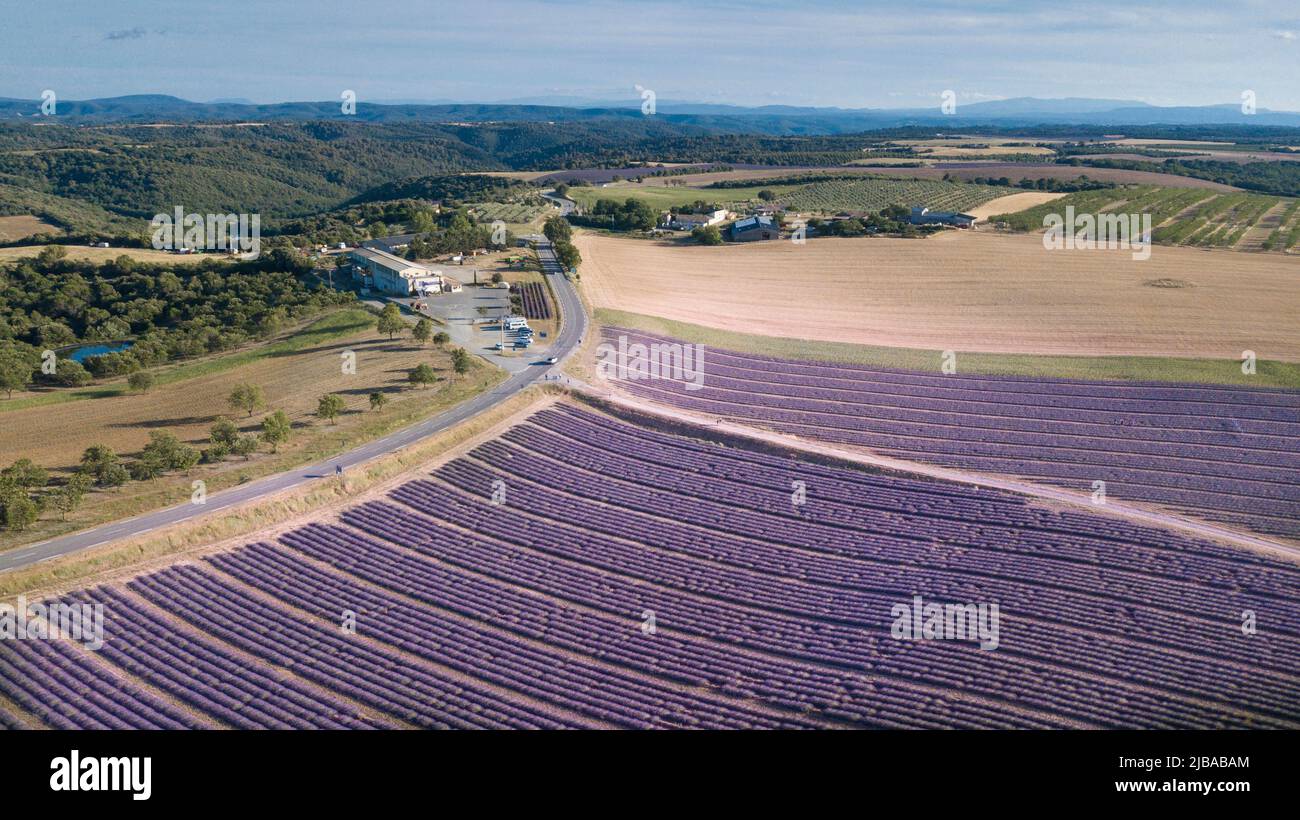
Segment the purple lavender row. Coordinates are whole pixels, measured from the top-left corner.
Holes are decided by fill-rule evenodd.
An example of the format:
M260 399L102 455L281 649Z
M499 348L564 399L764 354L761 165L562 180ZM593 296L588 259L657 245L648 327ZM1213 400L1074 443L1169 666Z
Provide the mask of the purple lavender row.
M633 549L612 538L582 532L553 519L539 525L500 507L485 505L467 505L429 485L417 483L395 489L393 496L419 510L437 509L442 518L457 525L505 541L515 542L564 559L581 561L600 568L710 596L715 599L735 601L822 627L843 627L860 636L862 628L873 632L886 622L890 604L908 596L906 592L893 598L853 595L840 590L828 592L801 587L748 572L734 570L716 563L705 566L683 555ZM997 665L1009 659L1007 653L998 653L998 658L965 659L971 666ZM1172 650L1186 650L1179 636L1174 633ZM1060 640L1046 645L1047 652L1059 652ZM1077 664L1077 656L1071 653L1068 663ZM533 540L544 532L544 544ZM1232 630L1232 624L1221 625L1225 632Z
M737 492L745 498L734 503L743 509L868 531L901 538L914 538L924 532L925 540L959 538L972 524L997 534L982 537L984 549L1009 550L1078 562L1091 567L1104 560L1108 566L1247 589L1289 600L1300 583L1300 571L1269 566L1224 549L1171 551L1168 541L1157 547L1134 539L1125 530L1098 531L1107 520L1094 515L1063 523L1053 514L1034 509L1035 517L1007 515L1007 505L928 505L918 508L906 494L882 492L879 486L865 492L811 476L799 463L779 471L744 461L733 470L720 466L729 459L704 456L678 460L656 447L639 445L634 439L619 439L610 450L598 447L592 437L580 440L529 425L519 426L475 450L488 463L506 465L517 474L555 469L555 461L648 487L668 488L725 503ZM788 495L793 479L813 482L815 503L793 508ZM533 451L531 457L502 443L509 442ZM985 502L997 494L983 491Z
M707 534L710 553L729 553L740 566L752 566L757 555L771 556L772 565L806 580L837 582L847 566L878 582L895 575L900 562L938 577L962 580L973 578L992 583L1032 583L1070 590L1089 589L1108 597L1114 606L1156 606L1179 616L1218 619L1226 602L1237 611L1267 605L1288 625L1281 631L1294 635L1300 612L1293 594L1300 586L1295 582L1278 584L1271 595L1240 591L1242 578L1207 562L1196 562L1180 574L1162 563L1142 571L1110 569L1110 557L1068 562L1037 554L1034 549L1008 549L1007 541L1019 541L1018 531L992 525L944 527L946 522L920 519L889 534L869 522L858 526L836 516L821 521L804 506L798 514L787 497L760 500L749 492L727 504L725 488L704 484L694 498L675 495L689 488L665 482L674 492L651 490L581 473L581 455L560 452L573 471L567 473L553 464L521 457L508 474L459 459L439 469L436 475L469 492L488 498L497 478L522 488L530 500L569 512L565 519L615 536L632 531L669 549L684 549L666 523L692 524ZM546 487L528 480L528 475L544 475ZM1299 643L1292 661L1300 664ZM700 496L721 498L721 504Z
M54 729L161 729L200 728L204 725L159 697L109 670L85 652L60 641L35 640L29 641L0 641L0 693Z
M632 728L697 724L707 728L781 727L780 723L743 710L724 706L606 668L521 640L512 640L487 629L475 627L429 609L298 563L272 570L265 561L242 563L238 556L214 556L213 563L247 583L277 590L276 595L292 594L325 614L338 607L351 606L365 613L365 626L377 639L448 666L473 677L597 719ZM305 549L319 540L319 529L311 528L285 536L286 543ZM398 590L426 601L431 590L422 585Z
M1080 462L1090 454L1098 462L1097 455L1084 452L953 441L948 439L911 437L859 431L866 423L844 415L832 427L816 420L825 416L798 412L782 411L689 397L684 394L658 389L649 382L633 381L624 383L631 391L695 411L760 422L779 430L826 440L861 445L890 454L970 469L1026 476L1062 479L1073 478L1088 485L1097 479L1126 486L1107 488L1115 496L1215 510L1256 512L1261 518L1261 526L1289 521L1300 535L1300 503L1287 499L1262 498L1253 491L1261 482L1122 468L1103 463L1088 465ZM1242 464L1241 473L1249 475L1250 467Z
M841 570L835 562L825 562L820 575L800 574L799 555L783 555L756 542L726 557L736 566L747 561L749 569L840 588L843 595L852 597L847 613L886 613L892 604L918 591L945 600L977 590L982 599L1000 600L1007 611L1032 612L1038 619L1063 619L1068 631L1078 619L1085 619L1107 604L1088 601L1074 614L1040 606L1044 597L1038 588L1046 578L1059 585L1060 580L1045 572L1039 583L1027 586L1037 594L1027 594L1026 584L1007 584L994 577L986 578L978 567L966 574L884 570L878 577ZM1115 643L1081 649L1076 657L1099 667L1159 670L1168 665L1162 652L1170 648L1184 652L1189 645L1210 658L1200 658L1193 670L1186 664L1171 666L1158 681L1166 686L1181 674L1184 689L1212 699L1217 694L1212 689L1202 691L1200 679L1225 650L1243 663L1254 663L1263 673L1267 665L1259 662L1260 645L1243 647L1241 639L1230 640L1233 624L1219 624L1216 630L1196 629L1197 624L1191 623L1193 635L1181 630L1150 636L1116 632L1109 637ZM642 519L606 508L578 506L570 511L574 520L586 522L582 527L608 533L639 532L639 540L660 548L690 554L722 552L718 533L705 542L688 531L680 538L664 532L665 523ZM1040 658L1049 659L1063 642L1073 639L1050 621L1025 624L1026 633L1019 638L1012 652L1034 649ZM536 499L547 491L516 483L511 505L542 517L554 515L557 508ZM1272 680L1273 698L1300 697L1300 685L1288 692L1290 672L1300 660L1300 654L1275 661L1282 677ZM675 520L686 521L691 511L679 507L670 511ZM1287 617L1274 606L1267 609L1271 619ZM1117 651L1131 655L1121 663L1114 657ZM491 488L491 474L481 486ZM868 621L861 624L869 629L876 624ZM1140 598L1141 589L1132 597ZM762 561L770 556L772 563Z
M539 726L543 722L518 714L513 706L426 666L417 666L390 651L343 638L334 630L303 620L284 607L246 595L212 574L182 565L131 581L128 587L158 607L264 661L291 670L303 678L399 720L426 728L498 728Z
M912 387L952 388L957 385L972 387L988 393L1001 391L1023 396L1031 395L1159 401L1214 402L1243 405L1246 409L1272 406L1300 410L1300 390L1293 389L1174 383L1158 381L1100 380L1074 379L1031 376L993 376L962 374L940 375L850 363L786 359L726 350L710 346L707 360L770 373L787 373L832 378L850 378L859 383L902 384ZM608 327L603 330L605 340L616 343L618 336L627 335L630 342L679 344L681 340L615 327Z
M618 618L573 607L552 595L554 590L519 591L515 586L494 582L478 574L390 548L375 540L338 527L312 525L284 536L284 543L337 570L471 618L488 622L519 635L695 688L707 687L737 698L763 700L778 708L846 719L856 725L931 728L941 726L915 712L917 698L936 696L840 670L823 671L771 657L758 657L706 642L665 634L645 636L630 617ZM1052 726L1060 723L1022 719L1012 722L1002 713L976 703L959 703L952 714L962 727L1009 728L1016 725ZM293 567L284 557L265 549L249 550L242 556L232 556L227 560L242 560L263 570L270 564ZM422 535L404 536L386 528L385 533L413 546L427 541Z
M491 533L485 548L459 537L446 537L432 520L373 502L344 515L348 523L451 563L505 580L536 586L540 577L557 594L578 597L583 605L616 613L652 608L677 629L717 641L826 667L859 669L925 685L939 685L1007 704L1007 709L1028 708L1099 726L1195 726L1263 724L1291 725L1262 714L1223 710L1121 680L1098 680L1092 669L1068 667L1075 662L1066 652L1058 664L1033 663L946 642L926 642L916 645L874 640L876 632L825 623L819 624L768 609L739 590L718 596L707 591L701 566L689 577L680 576L654 560L638 561L636 553L613 553L605 541L576 543L546 527L529 529L512 520L508 533ZM1244 686L1260 686L1249 679Z

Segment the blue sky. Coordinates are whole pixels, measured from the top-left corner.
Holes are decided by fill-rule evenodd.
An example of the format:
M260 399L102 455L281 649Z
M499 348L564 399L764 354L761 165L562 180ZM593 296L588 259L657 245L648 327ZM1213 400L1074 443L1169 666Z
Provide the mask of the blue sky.
M355 90L360 101L441 100L490 101L556 95L637 100L636 84L655 90L661 100L865 107L926 107L937 104L943 89L953 89L961 102L1020 96L1122 98L1162 105L1237 103L1246 88L1255 91L1260 109L1300 110L1300 2L1217 1L1048 3L933 2L658 2L487 0L463 2L280 0L188 4L147 0L101 2L41 0L8 12L0 40L0 95L35 99L48 87L67 100L135 93L166 93L191 99L246 98L254 101L337 100L344 89Z

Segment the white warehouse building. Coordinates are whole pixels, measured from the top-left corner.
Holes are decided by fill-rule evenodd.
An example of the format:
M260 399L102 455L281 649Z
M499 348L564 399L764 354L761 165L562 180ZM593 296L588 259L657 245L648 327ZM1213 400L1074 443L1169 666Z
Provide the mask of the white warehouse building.
M364 283L383 293L407 296L406 295L441 292L444 284L442 272L402 258L386 251L373 248L357 248L349 252L355 275L361 278Z

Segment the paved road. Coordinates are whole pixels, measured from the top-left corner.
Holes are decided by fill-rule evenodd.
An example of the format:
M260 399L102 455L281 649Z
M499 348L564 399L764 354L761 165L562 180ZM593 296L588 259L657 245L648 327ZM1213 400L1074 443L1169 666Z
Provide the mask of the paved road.
M529 385L550 376L558 376L559 368L587 331L587 318L575 289L565 276L548 242L537 248L544 272L548 275L558 300L562 319L561 329L551 349L551 354L561 359L555 367L538 363L515 374L492 390L474 397L436 416L327 460L209 495L205 505L187 503L5 552L0 554L0 572L27 566L121 538L138 536L153 530L202 516L315 480L333 480L336 466L341 466L345 472L359 464L400 449L469 418L510 397Z

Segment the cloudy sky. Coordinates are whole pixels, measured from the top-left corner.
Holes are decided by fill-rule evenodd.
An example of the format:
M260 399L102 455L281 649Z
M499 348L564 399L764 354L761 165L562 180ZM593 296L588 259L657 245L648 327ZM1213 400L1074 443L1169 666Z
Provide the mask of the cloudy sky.
M1300 2L1092 0L1086 4L931 0L925 3L731 0L672 2L597 0L476 0L472 2L288 0L179 4L166 0L41 0L8 12L0 37L0 96L36 99L47 88L64 100L160 92L192 99L243 98L258 102L337 100L344 89L354 90L361 101L490 101L563 96L637 101L636 85L653 89L661 100L858 107L914 107L936 105L943 89L954 89L962 101L1024 96L1118 98L1166 105L1238 103L1244 89L1254 90L1260 108L1300 111Z

